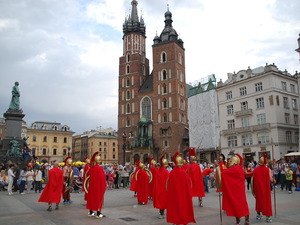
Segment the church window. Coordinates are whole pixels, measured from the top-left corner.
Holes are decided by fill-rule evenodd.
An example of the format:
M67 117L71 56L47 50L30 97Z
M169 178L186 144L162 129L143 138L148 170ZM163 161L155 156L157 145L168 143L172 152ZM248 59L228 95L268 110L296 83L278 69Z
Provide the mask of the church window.
M130 62L130 54L128 53L126 58L126 62Z
M130 118L127 118L126 122L126 126L129 127L130 125Z
M151 101L149 97L145 97L144 99L143 97L142 104L142 115L141 115L142 117L147 119L150 120L151 120Z
M129 89L126 93L126 100L129 100L130 98L130 93Z
M145 75L145 66L143 64L142 69L142 74Z
M167 86L164 82L163 87L162 93L165 94L167 93Z
M179 64L182 64L182 56L179 52L178 57Z
M126 74L129 74L130 72L130 66L128 64L126 67Z
M161 116L162 115L158 114L158 123L161 123Z
M163 102L163 109L166 109L167 107L167 101L164 97Z
M128 103L126 107L126 113L129 114L130 112L130 104Z
M181 107L181 110L184 110L185 109L184 102L181 98L181 105L180 103Z
M145 51L145 40L146 39L142 38L142 51ZM144 59L146 58L144 56L143 58L143 63L145 63Z
M135 50L138 50L139 40L138 41L138 37L139 36L135 35Z
M126 87L129 87L130 85L130 78L128 76L126 79Z
M131 50L130 49L130 36L127 36L127 51Z
M163 122L168 122L167 114L165 112L163 115Z
M167 78L167 74L166 70L163 70L163 80L166 80Z
M163 63L167 61L167 54L164 52L162 52L161 55L161 62Z

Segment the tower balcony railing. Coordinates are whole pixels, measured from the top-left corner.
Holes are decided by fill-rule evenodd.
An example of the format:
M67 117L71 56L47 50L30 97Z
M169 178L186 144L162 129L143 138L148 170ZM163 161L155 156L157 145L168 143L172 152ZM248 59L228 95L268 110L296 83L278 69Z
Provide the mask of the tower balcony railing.
M251 126L241 127L232 129L222 130L222 135L229 135L242 133L246 133L258 131L263 130L270 130L270 123L264 123L266 124L262 124Z
M252 115L253 114L253 110L252 109L248 109L246 110L236 111L235 114L236 117L239 117L248 115Z

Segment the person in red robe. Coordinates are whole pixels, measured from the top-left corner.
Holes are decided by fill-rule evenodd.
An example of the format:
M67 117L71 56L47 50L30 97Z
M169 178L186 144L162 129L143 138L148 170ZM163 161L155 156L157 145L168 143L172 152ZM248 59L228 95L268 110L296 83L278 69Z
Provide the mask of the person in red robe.
M149 186L149 176L145 169L146 169L146 165L140 162L139 165L139 170L136 174L137 190L137 198L138 204L143 205L144 205L148 204Z
M265 154L263 154L263 155L260 159L259 163L260 165L254 169L251 185L252 189L252 192L256 200L256 205L255 210L256 208L257 214L256 219L258 220L262 219L262 215L266 215L266 222L272 222L271 215L272 217L272 212L271 191L270 183L273 179L272 180L271 170L267 167L266 166L267 162L267 158Z
M160 157L160 166L157 171L155 178L155 180L153 192L153 204L154 208L159 209L159 214L160 214L158 218L161 219L165 218L165 210L167 207L167 186L166 188L167 181L169 177L169 172L166 168L168 165L168 160L164 158L165 154Z
M64 182L63 172L58 166L58 162L54 160L53 164L53 168L49 170L48 175L48 181L38 201L39 202L45 202L49 204L47 211L52 211L52 203L56 203L56 208L54 209L59 209L59 203L61 202L63 186Z
M85 187L87 194L87 200L86 209L90 209L88 215L90 216L94 216L94 211L97 211L96 218L100 218L105 216L101 213L101 212L104 200L104 196L106 188L106 177L105 172L101 166L100 165L101 161L101 157L97 154L100 152L95 152L92 158L91 159L91 165L93 165L89 170L88 175L89 173L89 177L88 188L86 184ZM87 183L86 181L85 184Z
M194 197L198 197L199 206L203 208L202 197L205 197L204 186L204 184L201 169L199 165L198 166L196 156L196 152L195 148L191 147L189 149L189 153L190 165L187 171L188 174L191 179L192 183L192 196Z
M134 191L135 195L134 193L134 197L137 197L136 192L137 194L137 184L136 175L139 170L139 165L140 161L139 159L136 163L134 172L132 172L132 174L130 176L130 190L133 191Z
M245 225L249 225L249 209L248 204L246 198L245 181L244 174L244 170L242 166L242 158L238 153L230 158L228 165L228 168L224 170L221 174L221 185L223 193L222 198L222 209L226 211L227 216L232 216L236 217L236 224L240 224L241 217L245 217Z
M155 158L150 158L149 163L150 167L150 171L152 175L152 179L150 183L149 181L149 199L152 199L153 197L153 189L155 181L156 173L157 173L156 162L154 159Z
M85 180L88 176L88 172L90 168L90 160L87 156L83 161L86 163L84 167L83 175L82 180L82 184L83 184L84 184ZM87 194L85 191L84 186L85 185L83 185L82 186L82 191L84 191L85 192L84 196L84 199L86 202L87 198Z
M167 208L167 222L174 224L181 224L196 223L194 216L194 211L192 199L192 193L191 180L186 172L183 167L183 157L179 156L179 152L176 152L173 157L175 164L174 169L170 173L167 185L167 197L168 201Z

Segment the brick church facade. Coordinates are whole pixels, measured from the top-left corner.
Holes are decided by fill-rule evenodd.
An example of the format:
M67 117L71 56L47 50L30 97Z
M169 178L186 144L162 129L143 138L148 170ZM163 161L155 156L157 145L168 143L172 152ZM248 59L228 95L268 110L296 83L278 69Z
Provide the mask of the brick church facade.
M143 17L138 17L136 0L132 0L131 4L132 6L131 13L125 21L123 25L123 54L119 59L119 87L118 110L118 127L119 159L120 163L128 162L132 163L138 159L143 162L147 162L149 157L154 157L157 161L160 154L166 154L167 158L171 159L171 157L176 151L183 152L188 148L188 135L187 98L185 74L185 50L183 44L172 24L172 14L168 9L165 15L165 26L159 37L155 36L152 47L153 61L153 69L150 73L149 62L146 56L146 29Z

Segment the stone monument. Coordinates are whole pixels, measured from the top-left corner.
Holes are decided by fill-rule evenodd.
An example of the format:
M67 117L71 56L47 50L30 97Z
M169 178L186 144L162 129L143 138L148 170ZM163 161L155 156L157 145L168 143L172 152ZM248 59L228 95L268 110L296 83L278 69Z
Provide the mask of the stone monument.
M2 142L2 148L0 148L0 161L5 161L10 159L14 162L21 160L23 144L23 139L21 138L22 122L25 115L20 107L20 97L19 84L20 83L16 82L12 89L12 96L10 104L8 109L3 115L5 119L6 125L6 134Z

